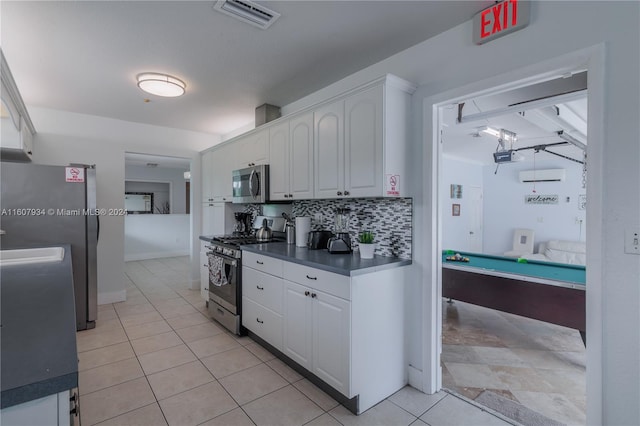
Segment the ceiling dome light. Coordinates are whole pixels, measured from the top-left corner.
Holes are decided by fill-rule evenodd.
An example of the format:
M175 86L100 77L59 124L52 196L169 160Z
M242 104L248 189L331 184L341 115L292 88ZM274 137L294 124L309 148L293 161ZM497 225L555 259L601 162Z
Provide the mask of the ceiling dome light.
M183 95L185 92L186 85L182 80L168 75L156 73L143 73L138 75L137 74L138 87L144 91L151 94L164 97L175 97Z

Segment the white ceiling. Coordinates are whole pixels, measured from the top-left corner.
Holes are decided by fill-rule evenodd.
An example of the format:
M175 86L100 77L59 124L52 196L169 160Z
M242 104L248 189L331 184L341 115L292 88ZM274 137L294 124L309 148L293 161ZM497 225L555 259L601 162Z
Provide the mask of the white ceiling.
M268 30L262 30L236 20L213 10L214 1L14 1L1 0L0 4L2 48L26 104L125 120L223 135L253 123L255 107L265 103L285 105L354 72L468 20L493 1L270 1L261 3L282 15ZM145 94L136 86L135 75L146 71L163 72L184 79L188 92L180 98L160 98Z

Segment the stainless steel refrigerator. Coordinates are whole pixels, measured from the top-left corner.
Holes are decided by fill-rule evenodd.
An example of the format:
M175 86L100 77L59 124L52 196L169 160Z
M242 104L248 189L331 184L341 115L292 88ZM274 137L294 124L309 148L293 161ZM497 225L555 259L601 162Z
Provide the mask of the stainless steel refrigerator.
M0 219L0 227L5 233L0 238L1 249L6 249L66 243L71 244L77 330L94 328L97 315L97 246L99 234L99 219L96 206L96 171L93 166L81 165L73 165L69 167L7 162L0 162L1 188L0 208L2 212Z

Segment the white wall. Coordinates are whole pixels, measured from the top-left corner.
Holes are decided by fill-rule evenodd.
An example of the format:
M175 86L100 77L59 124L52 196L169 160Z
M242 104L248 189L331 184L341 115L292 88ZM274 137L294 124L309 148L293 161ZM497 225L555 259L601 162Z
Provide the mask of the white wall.
M437 321L437 299L436 242L440 230L436 229L437 210L432 201L438 192L430 173L440 165L433 154L432 104L468 94L459 90L482 90L549 71L563 62L568 65L581 61L586 68L590 63L590 100L595 93L599 102L589 104L590 165L587 244L588 251L587 286L588 337L591 343L587 349L588 424L632 425L640 423L640 336L636 328L640 320L640 256L624 254L624 230L640 229L640 145L638 135L640 131L640 62L639 51L640 3L634 2L585 1L547 1L532 3L530 26L479 47L471 42L472 25L470 21L351 75L316 93L283 107L284 115L388 73L392 73L421 85L413 96L414 166L412 184L414 203L414 251L413 274L407 287L409 363L416 379L415 370L438 368L433 357L423 356L423 350L435 353L435 342L440 337L420 325ZM429 391L432 384L413 382Z
M469 188L473 186L483 188L483 166L480 164L463 161L451 158L443 158L442 176L441 185L444 190L441 195L441 200L443 207L443 223L442 221L443 236L442 249L450 249L462 251L469 251L468 247L469 243L469 233L472 223L469 192ZM463 193L460 199L451 199L449 189L451 184L459 185L463 185ZM453 203L460 204L460 216L452 216L451 207Z
M566 170L566 180L562 182L535 183L536 194L545 195L559 195L559 203L555 205L532 205L524 203L524 196L533 194L533 183L519 183L519 170L533 170L532 162L504 164L499 167L498 174L494 174L495 166L484 167L484 225L485 237L484 252L488 254L500 254L512 249L513 230L517 228L533 229L535 233L534 242L536 248L539 243L554 239L574 241L585 241L586 227L586 211L578 209L578 195L587 193L582 187L582 165L565 160L548 160L546 161L536 161L536 169L555 169L562 168ZM576 223L576 219L581 220L582 224ZM569 203L565 200L569 196Z
M124 208L125 152L132 152L192 158L192 176L199 176L200 158L198 152L220 141L218 136L140 124L105 118L27 106L37 131L34 141L34 162L41 164L66 165L70 162L96 164L97 184L97 201L100 208ZM102 304L125 300L126 294L124 282L124 216L101 216L101 233L98 245L98 303ZM192 220L197 226L191 229L191 255L196 257L199 250L198 234L201 214L199 209L193 209ZM199 207L201 200L201 185L195 179L192 183L192 202ZM193 257L192 280L199 280L198 262Z
M186 193L186 188L184 174L188 169L166 168L159 167L157 168L152 168L141 166L125 166L125 180L152 182L169 182L171 185L171 199L169 199L171 214L182 214L186 213L185 205ZM154 195L154 204L160 207L160 200L156 200ZM130 182L132 187L135 187L134 183ZM131 191L138 191L137 189Z
M190 215L184 214L156 215L129 215L125 217L125 248L124 257L127 261L189 255L190 229Z

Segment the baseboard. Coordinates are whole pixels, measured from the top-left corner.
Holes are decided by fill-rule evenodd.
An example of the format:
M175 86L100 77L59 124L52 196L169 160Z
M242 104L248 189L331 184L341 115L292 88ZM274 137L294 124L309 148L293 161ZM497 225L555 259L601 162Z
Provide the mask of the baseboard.
M193 290L199 290L200 288L201 283L199 279L194 279L196 280L192 280L190 284L190 289Z
M420 370L410 365L408 366L409 380L409 385L412 387L421 391L423 391L423 374L422 370Z
M126 301L126 290L121 290L119 291L102 293L98 293L97 297L97 301L98 305L102 305L114 303L119 302Z
M152 259L174 257L188 256L191 254L187 249L182 251L166 252L144 253L129 254L125 254L125 261L135 261Z

